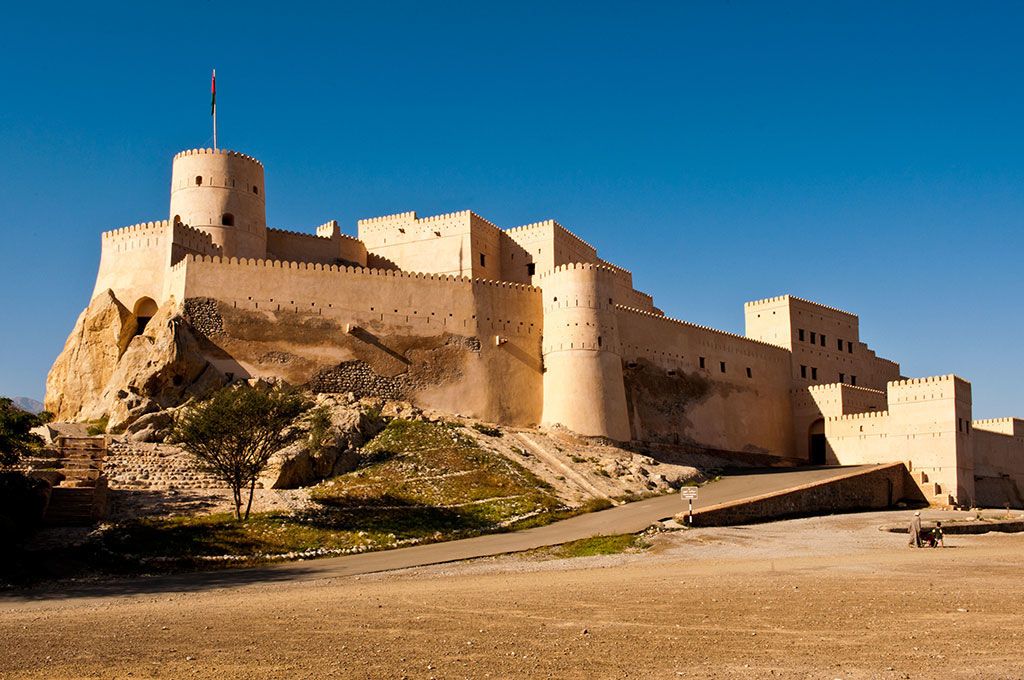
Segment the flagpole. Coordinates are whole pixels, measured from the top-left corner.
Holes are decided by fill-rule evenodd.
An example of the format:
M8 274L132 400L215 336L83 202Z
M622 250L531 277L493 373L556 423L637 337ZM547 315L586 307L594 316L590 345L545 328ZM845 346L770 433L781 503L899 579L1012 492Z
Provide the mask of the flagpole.
M216 71L213 68L212 80L211 84L212 104L213 134L213 148L215 152L217 149L217 124L216 111L215 88Z

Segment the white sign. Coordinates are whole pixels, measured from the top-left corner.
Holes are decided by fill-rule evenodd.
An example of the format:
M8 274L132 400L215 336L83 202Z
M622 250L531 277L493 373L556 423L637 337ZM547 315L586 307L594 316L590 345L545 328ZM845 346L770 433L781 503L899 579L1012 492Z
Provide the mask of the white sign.
M681 499L696 500L698 497L698 487L694 486L684 486L680 488Z

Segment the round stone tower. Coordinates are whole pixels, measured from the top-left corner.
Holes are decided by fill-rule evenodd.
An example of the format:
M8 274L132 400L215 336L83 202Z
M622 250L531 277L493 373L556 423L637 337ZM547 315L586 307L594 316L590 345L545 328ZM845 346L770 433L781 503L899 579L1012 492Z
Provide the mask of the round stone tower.
M614 307L615 271L602 265L578 263L560 266L536 278L543 291L544 331L542 351L544 364L544 398L542 422L546 424L560 423L581 434L607 437L628 442L630 434L617 325Z
M267 248L264 175L263 165L252 157L233 151L205 149L193 149L176 154L173 163L170 203L170 218L210 233L214 242L222 246L224 257L266 258Z

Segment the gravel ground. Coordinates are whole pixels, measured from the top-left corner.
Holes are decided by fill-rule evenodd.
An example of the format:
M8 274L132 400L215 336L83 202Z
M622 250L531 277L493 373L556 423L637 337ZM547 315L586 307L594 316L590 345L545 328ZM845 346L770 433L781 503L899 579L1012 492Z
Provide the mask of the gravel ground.
M647 553L565 560L510 556L361 577L314 579L293 571L279 573L279 581L192 588L186 578L160 592L148 592L135 581L114 582L104 597L35 590L0 599L0 671L5 677L432 678L535 677L570 678L1024 678L1024 661L1019 652L1024 636L1023 534L947 536L947 549L907 548L905 535L879 532L878 525L908 520L910 512L845 515L745 527L699 529L659 535Z

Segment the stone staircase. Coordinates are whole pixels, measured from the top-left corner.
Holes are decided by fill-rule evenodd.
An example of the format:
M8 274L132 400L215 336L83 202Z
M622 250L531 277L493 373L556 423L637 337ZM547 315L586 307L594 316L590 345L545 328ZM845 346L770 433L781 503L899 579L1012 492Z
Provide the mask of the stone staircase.
M931 506L955 506L955 497L951 494L945 493L940 483L934 482L930 482L927 473L923 471L917 471L913 474L913 478L928 500Z
M89 525L103 518L106 514L107 494L107 481L102 471L107 450L105 437L62 437L57 438L57 454L55 460L55 470L62 478L53 486L48 506L44 515L44 522L53 525Z
M177 447L170 445L113 440L110 444L105 466L105 472L112 489L141 490L192 490L225 488L225 484L212 475L200 470L194 458Z

